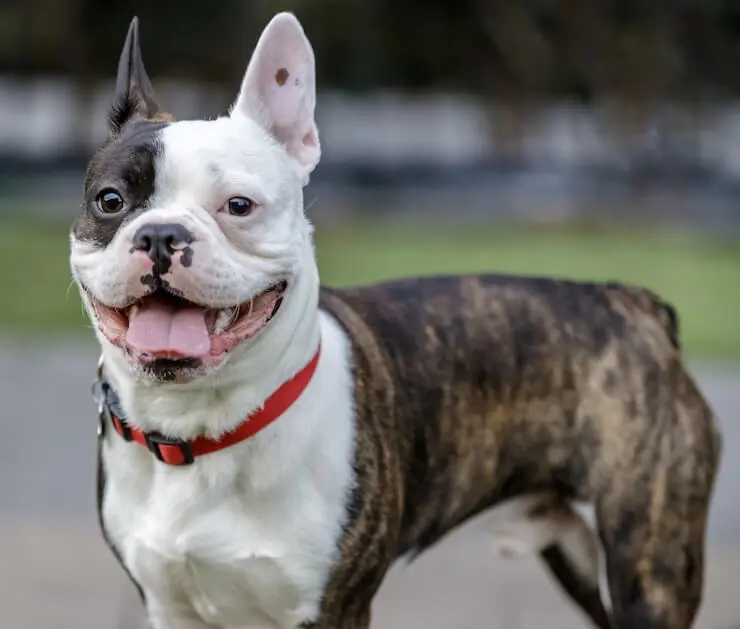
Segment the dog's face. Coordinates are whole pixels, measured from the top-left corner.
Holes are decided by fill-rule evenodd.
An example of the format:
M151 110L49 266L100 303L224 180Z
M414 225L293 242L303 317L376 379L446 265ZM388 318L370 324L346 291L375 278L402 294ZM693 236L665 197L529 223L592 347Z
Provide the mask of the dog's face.
M313 51L294 15L284 13L274 17L261 36L230 114L212 121L174 121L160 111L141 60L136 19L132 22L119 64L114 107L110 115L110 138L91 160L86 176L82 209L71 232L71 266L85 305L105 351L121 353L138 378L186 382L218 369L229 354L266 332L290 299L310 242L311 228L304 215L302 190L321 155L315 120L315 75Z

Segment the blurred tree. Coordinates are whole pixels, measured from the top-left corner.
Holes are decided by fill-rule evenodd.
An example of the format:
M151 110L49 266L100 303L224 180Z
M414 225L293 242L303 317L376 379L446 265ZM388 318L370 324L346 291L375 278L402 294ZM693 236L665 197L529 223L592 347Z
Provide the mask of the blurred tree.
M286 7L296 12L304 23L319 56L321 85L357 90L380 86L397 86L409 89L448 88L525 100L546 95L591 99L607 96L626 96L638 100L650 100L660 96L690 97L694 95L740 92L740 2L736 0L429 0L296 0L285 4L269 0L115 0L2 0L0 7L0 71L27 74L61 73L80 77L84 81L111 76L129 20L135 13L141 17L146 61L152 74L233 82L239 78L259 32L271 14Z

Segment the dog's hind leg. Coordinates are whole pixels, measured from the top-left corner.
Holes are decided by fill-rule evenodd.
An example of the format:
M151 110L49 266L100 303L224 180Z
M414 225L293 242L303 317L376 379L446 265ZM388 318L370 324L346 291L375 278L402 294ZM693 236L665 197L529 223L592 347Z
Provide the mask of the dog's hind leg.
M704 552L702 534L697 530L704 527L700 524L677 525L657 530L636 519L629 513L624 513L621 518L608 522L604 527L608 587L612 604L613 625L615 629L691 629L700 604L703 574ZM667 514L665 519L672 520L675 516Z
M600 629L611 629L609 617L610 602L606 586L604 556L597 537L592 506L588 504L573 503L568 506L563 505L563 512L567 514L567 526L562 527L560 534L555 542L541 551L540 555L551 574L576 605L580 607L593 624Z
M690 381L686 379L671 402L661 405L660 411L650 419L634 417L633 422L651 426L651 431L635 436L614 465L597 502L597 524L606 559L606 573L612 608L613 629L691 629L702 597L706 526L715 476L719 459L720 439L713 417Z
M600 629L611 629L609 617L604 605L597 580L581 572L577 567L567 548L560 543L556 543L541 551L540 555L552 575L575 604L580 607L596 627Z
M610 628L599 585L601 565L600 549L591 518L585 516L594 509L584 510L553 494L534 494L513 499L495 507L489 516L489 530L494 534L494 543L502 556L510 558L538 553L554 577L570 597L583 611L599 629Z

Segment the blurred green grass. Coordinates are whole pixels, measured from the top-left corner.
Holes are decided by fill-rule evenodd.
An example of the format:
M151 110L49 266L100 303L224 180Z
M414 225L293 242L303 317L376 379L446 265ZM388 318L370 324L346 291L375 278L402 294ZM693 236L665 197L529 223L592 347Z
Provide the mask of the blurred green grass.
M681 319L682 335L688 354L701 357L740 358L740 242L690 234L668 233L648 229L528 228L492 224L468 225L364 222L354 221L341 224L318 224L316 231L316 247L323 283L336 286L369 282L403 276L447 272L496 271L600 280L619 280L648 286L678 307ZM74 287L69 284L67 225L46 220L9 218L0 221L0 295L0 332L26 335L41 331L83 331L88 328Z

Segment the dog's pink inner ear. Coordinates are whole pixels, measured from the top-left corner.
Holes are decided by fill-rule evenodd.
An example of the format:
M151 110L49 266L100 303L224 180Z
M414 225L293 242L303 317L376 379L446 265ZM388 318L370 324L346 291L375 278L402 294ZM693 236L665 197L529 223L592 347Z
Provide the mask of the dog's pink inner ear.
M296 126L303 122L309 122L312 118L305 87L306 81L299 76L305 73L305 68L294 68L290 70L284 66L274 70L268 67L260 79L260 91L269 116L269 125L278 138L282 140L288 140L279 136L287 131L292 132Z
M277 58L266 57L265 66L257 75L258 90L263 106L262 117L263 123L280 143L284 145L288 153L304 165L313 167L319 147L318 135L313 116L314 109L313 78L310 73L314 71L308 59L299 54L293 60L285 58L286 51L267 51L274 52Z
M293 15L279 14L267 26L261 37L247 71L240 94L234 107L234 112L245 114L258 122L282 144L288 153L310 172L318 162L320 151L318 132L314 121L315 95L314 59L311 47L299 23Z
M302 142L305 146L310 147L318 147L318 140L317 136L315 132L311 131L303 137Z

